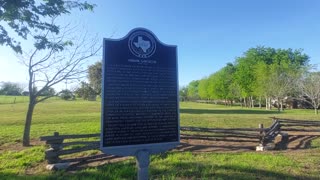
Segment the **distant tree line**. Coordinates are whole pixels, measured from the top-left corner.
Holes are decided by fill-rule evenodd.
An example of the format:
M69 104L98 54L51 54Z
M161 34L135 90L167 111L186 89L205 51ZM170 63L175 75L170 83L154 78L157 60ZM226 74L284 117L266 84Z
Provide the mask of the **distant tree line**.
M24 91L24 86L21 84L13 82L2 82L0 85L0 95L15 96L28 96L29 94L29 92L28 91ZM54 88L49 87L47 88L46 88L38 95L43 96L52 96L56 95L56 92ZM37 91L36 87L35 90L36 91Z
M237 57L233 63L227 63L227 65L216 72L199 80L194 80L184 87L180 88L180 100L202 100L220 102L226 105L232 105L236 102L245 107L264 106L269 110L273 106L277 107L279 111L283 110L285 104L289 101L303 101L315 109L315 113L318 113L318 109L320 104L320 73L313 71L309 62L309 56L304 53L301 49L296 50L290 49L278 49L261 46L247 50L241 57Z

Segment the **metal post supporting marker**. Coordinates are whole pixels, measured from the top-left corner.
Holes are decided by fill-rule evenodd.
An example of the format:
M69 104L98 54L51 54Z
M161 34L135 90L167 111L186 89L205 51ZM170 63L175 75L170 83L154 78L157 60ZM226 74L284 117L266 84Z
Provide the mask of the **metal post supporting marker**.
M136 156L137 161L138 175L138 180L148 180L148 169L150 161L149 158L149 152L146 150L142 150L138 152Z

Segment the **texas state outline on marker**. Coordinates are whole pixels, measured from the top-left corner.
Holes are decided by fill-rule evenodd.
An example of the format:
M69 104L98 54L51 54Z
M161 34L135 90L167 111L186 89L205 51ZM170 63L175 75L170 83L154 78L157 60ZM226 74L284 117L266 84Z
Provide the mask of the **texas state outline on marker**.
M135 44L134 45L138 48L140 47L143 51L145 54L146 52L150 47L151 46L150 41L148 41L142 40L144 39L140 36L138 36L138 41L133 43Z

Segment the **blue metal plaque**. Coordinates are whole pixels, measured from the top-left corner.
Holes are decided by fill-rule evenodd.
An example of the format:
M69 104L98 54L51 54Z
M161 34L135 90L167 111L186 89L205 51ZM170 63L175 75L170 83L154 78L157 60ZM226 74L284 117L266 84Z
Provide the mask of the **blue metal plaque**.
M101 149L104 153L119 155L136 155L138 151L146 150L151 154L162 152L174 147L180 142L179 129L178 73L177 54L177 47L161 43L151 31L143 28L137 28L130 31L128 35L121 39L104 39L103 58L103 77L101 131Z

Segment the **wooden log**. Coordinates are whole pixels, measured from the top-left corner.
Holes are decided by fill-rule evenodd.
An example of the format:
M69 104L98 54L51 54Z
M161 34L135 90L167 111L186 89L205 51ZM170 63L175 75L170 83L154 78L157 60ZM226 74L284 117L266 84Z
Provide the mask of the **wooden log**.
M119 156L112 155L106 154L97 154L99 155L95 155L84 157L75 158L63 159L61 160L62 164L64 162L74 162L85 161L93 159L107 158L110 159L118 158Z
M225 131L221 130L219 131L209 131L205 132L201 131L192 131L190 132L205 133L209 133L207 134L211 133L210 134L212 133L214 135L239 135L249 136L253 136L257 137L258 135L258 133L256 132L247 132L231 131Z
M56 151L51 148L45 151L45 159L47 160L48 164L52 164L60 162L60 157L59 159L58 151Z
M222 138L218 138L206 137L190 136L184 136L180 138L185 139L201 140L215 141L219 141L234 142L259 142L258 138L257 140L247 139L238 139Z
M264 129L264 125L263 124L259 124L259 129L261 129L259 133L259 141L262 146L264 146L264 142L265 136L266 131Z
M204 137L228 137L241 138L256 139L258 138L258 135L246 135L230 134L220 134L210 135L212 134L208 135L192 134L185 134L183 133L179 135L184 136L189 136Z
M320 121L316 121L306 120L299 120L285 119L279 119L280 122L285 122L298 123L302 123L300 122L305 123L316 123L316 124L320 123Z
M190 127L181 127L180 129L183 131L195 131L212 132L229 131L252 131L259 132L262 130L259 128L206 128ZM269 128L265 129L265 130L269 130L267 129Z
M280 130L285 131L291 131L306 132L320 132L320 129L313 129L315 130L309 129L305 129L291 128L283 128Z
M292 127L296 126L307 127L319 127L320 125L319 123L319 125L311 124L300 124L296 123L292 124L291 123L289 124L281 124L282 127Z
M98 137L98 138L100 137L100 133L98 134L88 134L72 135L61 135L59 136L65 139L70 139L85 138ZM52 136L44 136L40 137L40 140L42 141L53 140L57 138L53 136Z
M57 152L59 156L60 155L64 155L76 153L85 151L90 150L97 150L101 147L98 145L94 146L87 146L79 148L66 150L59 151Z
M63 147L65 147L73 145L88 145L86 146L92 145L96 145L94 146L99 145L100 141L75 141L73 142L69 142L63 143Z
M296 120L290 120L292 121L286 120L279 120L279 122L284 123L294 123L292 124L296 123L300 124L298 123L312 124L320 124L320 121L310 121Z
M49 144L51 148L55 151L63 150L61 149L63 148L62 144L64 140L64 138L58 135L60 134L58 132L54 132L54 134L51 139L47 140L46 139L46 144Z
M267 136L275 131L278 131L280 128L280 123L279 122L275 122L275 123L271 125L270 130L265 133L265 136Z

